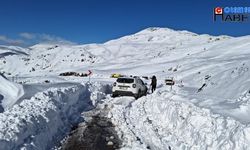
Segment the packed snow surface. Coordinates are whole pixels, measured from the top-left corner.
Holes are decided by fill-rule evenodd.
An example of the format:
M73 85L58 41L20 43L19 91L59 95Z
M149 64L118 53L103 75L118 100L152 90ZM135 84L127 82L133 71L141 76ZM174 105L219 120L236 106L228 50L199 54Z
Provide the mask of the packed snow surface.
M60 44L38 44L28 48L23 48L11 46L0 46L0 70L9 80L0 75L0 109L5 110L0 114L1 122L1 145L3 149L23 148L34 149L34 145L41 149L47 149L54 144L50 140L57 137L59 141L66 132L58 131L64 123L68 124L75 123L70 121L72 116L79 116L84 106L101 107L108 106L110 110L110 117L117 126L117 130L124 142L123 149L153 149L157 150L176 149L249 149L250 145L250 101L250 69L250 36L237 37L200 35L186 31L176 31L166 28L148 28L137 33L109 41L103 44L72 45ZM111 98L109 90L111 84L116 80L109 77L113 73L118 73L126 75L151 76L156 74L158 84L156 92L145 97L135 100L129 97ZM87 73L89 69L94 73L88 78L72 77L60 77L60 73L68 72ZM164 80L174 78L176 84L171 91L169 86L165 85ZM86 87L85 82L100 82L94 87L90 88ZM78 103L90 100L89 105L78 105ZM13 77L23 85L10 82ZM83 97L88 93L92 93L90 97ZM106 92L91 92L100 90ZM77 112L78 106L83 106ZM42 140L44 144L38 143ZM145 81L150 83L150 79ZM26 118L24 122L21 118ZM48 138L41 134L46 134ZM34 112L29 114L25 112Z

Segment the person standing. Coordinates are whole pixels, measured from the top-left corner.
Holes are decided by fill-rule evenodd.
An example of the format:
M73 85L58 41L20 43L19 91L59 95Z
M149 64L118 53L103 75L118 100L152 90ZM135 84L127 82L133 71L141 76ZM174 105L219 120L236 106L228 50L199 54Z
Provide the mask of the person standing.
M156 76L154 74L151 81L151 89L152 93L156 90L157 82Z

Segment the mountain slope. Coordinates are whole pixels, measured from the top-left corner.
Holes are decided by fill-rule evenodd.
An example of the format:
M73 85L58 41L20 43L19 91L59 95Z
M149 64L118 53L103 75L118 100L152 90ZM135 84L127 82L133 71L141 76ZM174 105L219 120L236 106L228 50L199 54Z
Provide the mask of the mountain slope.
M120 73L130 75L146 75L151 76L155 73L163 87L163 80L169 77L173 77L177 84L183 84L184 88L178 88L178 93L198 106L208 108L215 112L230 116L244 123L250 122L250 120L241 116L247 116L250 111L247 104L246 108L241 108L241 104L248 100L241 100L250 90L248 86L250 81L249 78L250 50L250 36L240 37L236 38L227 36L220 36L200 35L186 31L176 31L165 28L149 28L132 35L122 37L118 39L109 41L103 44L73 45L62 45L40 44L30 47L29 55L13 55L0 58L1 64L4 60L6 62L0 66L0 70L17 76L42 76L46 75L55 76L62 72L68 71L85 72L90 69L94 72L93 77L97 77L108 78L111 73ZM235 115L235 113L242 115Z

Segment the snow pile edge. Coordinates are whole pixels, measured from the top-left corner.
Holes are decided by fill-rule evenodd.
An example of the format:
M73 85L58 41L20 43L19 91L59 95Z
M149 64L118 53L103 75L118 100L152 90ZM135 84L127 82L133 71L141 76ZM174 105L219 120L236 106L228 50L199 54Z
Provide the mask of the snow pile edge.
M224 117L218 114L214 114L210 110L198 107L184 100L178 96L168 92L158 92L133 102L126 106L122 106L118 105L113 107L112 114L112 119L118 128L120 135L124 140L124 150L131 149L156 149L160 150L173 149L194 150L199 149L209 149L218 150L222 149L233 150L249 150L250 144L250 129L249 125L245 125L229 117Z
M15 103L24 93L23 86L19 84L15 83L12 82L7 79L4 75L0 74L0 96L4 99L0 99L0 105L2 105L4 109L8 108L15 104Z
M10 109L0 115L0 149L8 150L13 149L47 149L57 143L64 134L69 131L73 124L78 122L82 119L80 113L86 109L90 108L92 104L90 97L90 92L87 87L79 84L74 86L64 88L56 89L56 88L47 90L47 91L38 93L29 100L24 100L19 104L14 106Z

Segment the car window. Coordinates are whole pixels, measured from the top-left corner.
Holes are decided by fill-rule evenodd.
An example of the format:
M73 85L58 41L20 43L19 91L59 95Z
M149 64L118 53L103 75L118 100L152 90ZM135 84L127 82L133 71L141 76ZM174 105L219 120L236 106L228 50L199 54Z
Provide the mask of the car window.
M134 79L126 78L118 78L117 81L119 83L133 83L134 81Z
M142 80L139 79L138 82L139 84L144 85L142 81Z
M145 84L142 80L140 80L142 83L142 85L146 85Z

